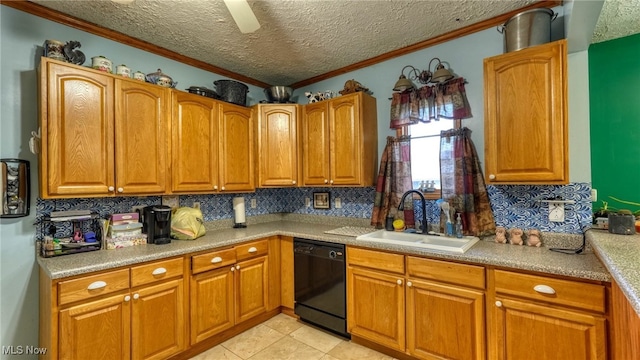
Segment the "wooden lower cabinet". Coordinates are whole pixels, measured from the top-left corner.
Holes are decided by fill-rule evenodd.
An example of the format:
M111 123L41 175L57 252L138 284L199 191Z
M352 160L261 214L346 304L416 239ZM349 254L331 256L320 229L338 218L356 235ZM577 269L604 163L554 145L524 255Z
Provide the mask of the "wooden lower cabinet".
M347 266L347 328L350 333L398 351L405 351L405 290L403 284L403 277L378 271L374 271L353 266Z
M187 325L186 321L184 301L184 290L183 279L177 279L156 285L147 286L135 291L132 296L132 334L132 359L164 359L185 349L186 341L186 334L185 329Z
M86 302L65 309L59 312L59 359L130 359L130 347L131 301L125 301L125 295L118 295Z
M517 359L521 360L554 359L606 359L606 327L604 317L573 311L557 309L521 301L503 299L496 301L494 313L496 323L495 344L498 349L496 359Z
M200 342L266 312L270 308L268 240L260 240L230 248L192 256L192 274L190 283L191 335L190 339L192 345ZM213 264L219 264L219 267L211 268ZM240 258L247 258L246 260L236 261Z
M612 288L612 321L611 332L609 337L612 347L611 355L614 360L636 359L640 359L640 316L633 307L617 283L613 281Z
M426 359L485 359L484 291L461 288L453 285L410 279L406 285L407 292L406 311L407 352L416 357Z

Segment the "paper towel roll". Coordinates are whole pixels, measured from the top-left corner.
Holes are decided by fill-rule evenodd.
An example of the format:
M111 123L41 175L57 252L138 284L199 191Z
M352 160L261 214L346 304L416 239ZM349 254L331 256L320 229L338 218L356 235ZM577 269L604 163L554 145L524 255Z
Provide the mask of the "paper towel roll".
M244 197L237 197L233 198L233 206L234 212L235 224L243 224L246 222L245 217L245 206Z

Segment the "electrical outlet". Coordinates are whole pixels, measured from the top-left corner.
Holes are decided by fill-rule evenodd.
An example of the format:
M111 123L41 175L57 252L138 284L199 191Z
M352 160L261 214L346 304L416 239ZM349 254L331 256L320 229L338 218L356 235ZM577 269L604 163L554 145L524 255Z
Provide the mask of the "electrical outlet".
M565 220L565 214L564 203L558 202L549 202L549 220L553 222L564 222Z
M137 212L137 210L143 211L142 210L143 208L147 206L145 205L134 205L136 206L132 206L131 211L133 212Z
M192 207L196 209L201 209L200 202L193 202L193 203Z
M337 197L335 199L335 208L342 208L342 203L341 198Z
M306 197L305 200L305 207L309 208L311 204L310 203L310 198Z
M257 201L254 197L252 200L251 198L250 205L252 209L258 208L257 207Z
M591 189L591 202L597 202L597 189Z
M162 196L162 205L166 205L171 207L173 209L179 207L179 196Z

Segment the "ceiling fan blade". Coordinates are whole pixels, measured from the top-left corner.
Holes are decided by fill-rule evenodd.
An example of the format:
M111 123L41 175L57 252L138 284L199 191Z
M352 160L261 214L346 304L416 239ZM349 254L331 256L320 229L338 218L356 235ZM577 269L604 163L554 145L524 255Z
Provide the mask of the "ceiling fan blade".
M257 19L246 0L224 0L224 2L241 32L244 33L251 33L259 29L260 25Z

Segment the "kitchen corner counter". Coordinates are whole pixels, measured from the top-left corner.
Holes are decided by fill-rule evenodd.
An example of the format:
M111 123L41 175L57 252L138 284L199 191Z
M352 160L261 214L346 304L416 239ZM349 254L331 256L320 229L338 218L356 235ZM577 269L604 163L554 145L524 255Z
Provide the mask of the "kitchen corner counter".
M38 262L42 270L52 279L72 276L176 256L223 247L276 235L299 237L382 250L392 251L447 260L451 260L559 275L598 281L610 281L610 275L594 254L589 252L578 255L570 255L551 252L545 247L540 248L499 244L489 241L480 241L463 254L451 253L405 246L358 241L354 237L328 234L324 232L332 230L340 226L332 225L291 221L274 221L254 225L241 229L230 228L218 230L208 230L206 235L195 240L174 240L169 244L136 246L114 250L103 250L50 258L38 257Z
M619 286L638 315L640 316L640 235L620 235L612 234L607 231L599 230L588 230L587 237L596 254L600 259L611 275L613 279Z

